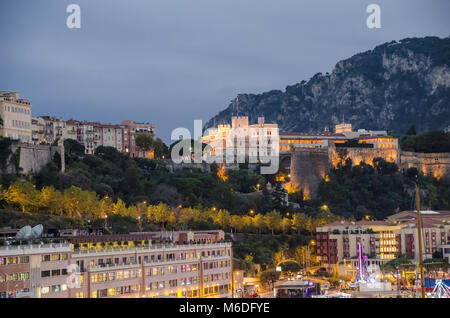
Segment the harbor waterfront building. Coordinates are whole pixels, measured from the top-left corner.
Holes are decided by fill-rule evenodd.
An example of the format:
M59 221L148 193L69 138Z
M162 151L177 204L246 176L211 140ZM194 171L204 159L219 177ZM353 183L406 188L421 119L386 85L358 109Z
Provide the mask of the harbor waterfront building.
M361 244L363 253L368 259L373 260L379 265L395 258L401 254L415 264L419 262L417 230L415 215L416 211L403 211L389 217L387 221L361 221L355 222L339 221L316 228L317 252L319 260L326 266L330 267L336 264L357 259L358 254L358 243ZM423 239L423 259L432 259L435 252L442 252L445 258L449 259L450 229L450 211L421 211Z
M70 261L70 256L72 249L71 244L65 243L63 244L16 245L4 246L0 246L0 298L8 298L12 297L19 298L65 298L69 297L66 279L67 279L67 268Z
M232 261L231 243L216 240L224 233L215 234L216 241L213 240L214 233L203 233L190 232L197 241L182 241L190 234L179 232L178 236L181 240L168 243L165 239L158 243L152 243L155 233L138 233L123 235L97 235L66 237L70 243L53 244L11 245L0 247L0 297L73 298L166 297L192 298L232 297Z

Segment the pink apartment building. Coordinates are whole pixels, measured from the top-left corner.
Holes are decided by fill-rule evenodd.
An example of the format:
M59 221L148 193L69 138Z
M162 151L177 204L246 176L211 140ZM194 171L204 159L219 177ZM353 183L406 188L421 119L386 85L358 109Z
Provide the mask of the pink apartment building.
M151 244L153 234L104 235L79 237L71 237L73 243L7 246L0 247L0 297L73 298L168 297L231 297L232 289L232 261L231 243L216 241L186 243L183 239L183 232L178 235L182 244L168 243ZM77 273L71 273L70 264L76 265ZM212 233L196 233L201 237L214 235Z

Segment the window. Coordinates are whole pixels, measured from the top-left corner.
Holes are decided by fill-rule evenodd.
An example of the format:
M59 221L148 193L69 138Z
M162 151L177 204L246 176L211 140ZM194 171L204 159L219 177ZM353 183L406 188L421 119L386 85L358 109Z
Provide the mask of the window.
M60 276L61 272L60 269L55 269L57 270L52 270L51 272L52 276Z
M29 262L29 256L21 256L19 260L20 264L28 264Z
M41 277L50 277L50 271L48 270L46 271L41 271Z
M177 280L169 280L169 287L177 287Z
M46 286L47 287L41 287L41 294L46 294L50 292L50 287Z
M108 288L107 291L107 296L115 296L116 294L116 289L114 288Z
M170 274L177 273L177 267L172 265L170 266L168 266L168 273Z
M46 255L42 255L42 259L41 257L42 262L46 262L50 261L50 255L48 254Z
M60 292L61 288L61 286L59 285L53 285L52 288L52 292Z

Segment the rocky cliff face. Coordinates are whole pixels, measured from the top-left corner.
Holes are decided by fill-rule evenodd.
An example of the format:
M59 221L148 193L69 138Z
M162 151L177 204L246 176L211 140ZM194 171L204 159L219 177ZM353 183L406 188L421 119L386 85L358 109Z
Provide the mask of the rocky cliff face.
M338 62L331 74L317 74L309 80L287 87L285 91L274 90L261 94L239 94L227 108L205 124L205 128L221 123L229 123L232 115L249 116L252 123L256 122L258 116L264 116L267 122L277 122L281 131L323 131L325 126L333 127L344 119L353 124L353 128L362 128L378 130L389 130L403 134L413 123L418 131L447 128L450 124L450 38L425 37L427 38L410 38L381 45L370 51L358 54L348 59Z

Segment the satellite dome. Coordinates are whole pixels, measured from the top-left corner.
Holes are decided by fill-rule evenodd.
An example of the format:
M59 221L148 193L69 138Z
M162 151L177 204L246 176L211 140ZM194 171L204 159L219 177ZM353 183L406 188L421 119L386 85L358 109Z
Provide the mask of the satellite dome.
M29 225L22 227L16 234L15 238L18 239L29 239L31 235L32 231L32 229Z
M41 237L41 236L43 232L43 226L44 225L40 224L32 228L31 234L31 238L37 238Z

